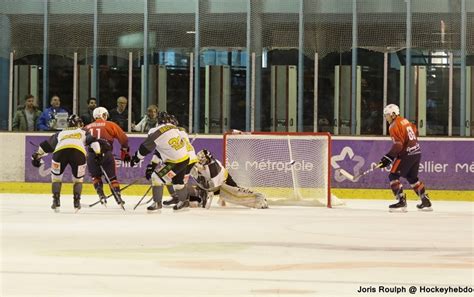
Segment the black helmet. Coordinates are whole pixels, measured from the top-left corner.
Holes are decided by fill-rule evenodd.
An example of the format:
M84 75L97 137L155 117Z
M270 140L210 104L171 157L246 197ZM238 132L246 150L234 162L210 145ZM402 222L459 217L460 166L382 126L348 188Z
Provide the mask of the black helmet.
M83 126L83 122L81 118L77 115L75 114L73 114L69 116L67 120L68 122L68 127L81 127Z
M170 123L170 115L165 111L160 111L157 116L157 123L158 125L163 124Z
M179 122L175 116L173 115L169 115L170 117L170 123L175 126L179 126Z

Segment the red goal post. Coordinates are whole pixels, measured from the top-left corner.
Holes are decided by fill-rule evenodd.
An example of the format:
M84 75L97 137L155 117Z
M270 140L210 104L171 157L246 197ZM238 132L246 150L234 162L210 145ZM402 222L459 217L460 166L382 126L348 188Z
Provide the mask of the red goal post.
M238 185L265 194L270 204L285 205L332 206L336 205L334 198L331 194L331 172L330 168L331 152L331 133L305 132L234 132L224 134L223 149L225 166Z

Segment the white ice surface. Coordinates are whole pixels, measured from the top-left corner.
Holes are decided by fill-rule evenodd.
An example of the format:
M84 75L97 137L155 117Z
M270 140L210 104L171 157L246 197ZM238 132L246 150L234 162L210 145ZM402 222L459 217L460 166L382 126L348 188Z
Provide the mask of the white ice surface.
M473 236L474 226L474 203L434 201L434 213L419 212L415 208L416 201L409 201L409 211L405 213L388 213L387 207L392 201L347 200L345 207L332 209L303 207L275 207L265 210L255 210L237 207L220 208L214 205L210 210L196 209L175 214L171 209L163 209L161 214L147 214L144 206L131 210L140 197L125 197L127 212L122 211L111 201L107 209L100 205L73 213L71 196L63 194L61 212L56 214L50 209L51 195L21 194L0 194L1 224L1 296L242 296L390 296L382 293L356 293L360 286L389 287L430 286L474 286ZM93 203L96 199L92 196L84 196L82 203ZM417 294L421 296L439 296L436 294Z

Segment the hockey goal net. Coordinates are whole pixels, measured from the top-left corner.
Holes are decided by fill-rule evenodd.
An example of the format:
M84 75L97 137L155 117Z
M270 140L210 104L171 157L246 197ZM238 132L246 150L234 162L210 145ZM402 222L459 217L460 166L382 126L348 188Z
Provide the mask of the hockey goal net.
M305 132L301 133L281 132L245 132L241 133L224 133L224 161L227 169L238 185L265 194L270 204L285 205L332 206L341 204L340 200L331 195L330 180L331 138L330 133L315 133Z

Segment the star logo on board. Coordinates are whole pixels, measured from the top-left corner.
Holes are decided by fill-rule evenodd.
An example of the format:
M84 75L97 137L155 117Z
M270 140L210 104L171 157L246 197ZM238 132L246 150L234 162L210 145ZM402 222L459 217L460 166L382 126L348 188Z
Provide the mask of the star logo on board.
M331 166L335 169L341 168L338 162L342 162L346 163L349 162L353 164L352 174L355 176L359 175L361 169L365 163L365 159L361 156L355 155L351 147L345 146L339 155L335 155L331 157ZM346 177L341 174L339 170L334 170L334 177L337 182L342 182L347 179ZM351 172L350 168L343 167L346 171Z

